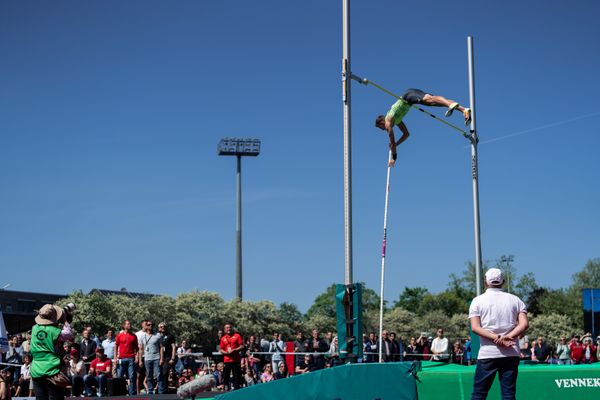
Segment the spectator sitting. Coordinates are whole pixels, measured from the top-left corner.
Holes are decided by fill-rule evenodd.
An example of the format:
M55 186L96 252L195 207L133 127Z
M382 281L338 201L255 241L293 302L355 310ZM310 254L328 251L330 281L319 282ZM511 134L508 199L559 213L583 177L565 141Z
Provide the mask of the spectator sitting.
M288 371L285 363L284 362L280 362L278 365L278 370L275 372L274 377L275 380L286 378L287 378L288 374Z
M171 394L176 393L178 385L179 381L178 383L179 378L175 369L171 369L169 372L167 380L167 384L168 390L167 388L167 393Z
M89 374L85 376L84 380L86 396L90 397L93 393L93 387L97 388L97 393L98 397L107 396L107 379L112 376L112 360L107 358L102 347L98 347L96 350L96 357L90 365Z
M86 367L84 361L79 358L79 353L76 349L72 349L70 355L68 374L71 380L72 390L72 396L77 397L81 395L83 391L84 385L84 378L87 372Z
M0 371L0 399L5 400L11 400L11 385L13 373L10 367L6 367Z
M306 354L304 355L304 359L298 366L297 365L295 370L296 374L301 374L310 372L318 369L314 363L314 359L312 355L313 354Z
M216 366L213 375L215 378L216 385L217 389L221 390L225 390L225 383L223 371L224 369L224 364L223 362L219 362Z
M244 376L245 385L248 386L246 387L255 385L257 382L256 376L253 368L246 368L245 372L243 378Z
M178 380L178 386L181 386L193 380L193 373L191 369L187 368L182 371L181 376ZM171 379L175 378L174 377L170 375Z
M30 370L32 357L29 353L24 353L23 360L23 364L20 368L20 375L18 383L19 383L14 397L33 397L33 382L31 378Z
M260 379L262 383L270 382L274 379L272 365L271 363L267 364L266 364L261 375Z

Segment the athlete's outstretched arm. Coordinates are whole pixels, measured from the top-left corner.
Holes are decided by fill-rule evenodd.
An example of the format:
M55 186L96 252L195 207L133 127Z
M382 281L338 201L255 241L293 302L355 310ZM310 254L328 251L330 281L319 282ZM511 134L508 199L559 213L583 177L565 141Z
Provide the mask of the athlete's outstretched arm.
M394 134L393 129L393 120L390 118L386 118L385 123L385 129L387 132L389 137L390 143L389 147L392 153L393 158L389 162L389 166L394 166L395 160L397 156L396 143Z

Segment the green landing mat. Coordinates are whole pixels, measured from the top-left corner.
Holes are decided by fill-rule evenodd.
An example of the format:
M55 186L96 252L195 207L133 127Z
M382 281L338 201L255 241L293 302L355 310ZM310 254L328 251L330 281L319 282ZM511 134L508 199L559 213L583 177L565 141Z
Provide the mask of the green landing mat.
M215 400L258 400L281 399L324 400L413 400L417 399L415 378L413 371L419 365L415 363L388 363L386 364L350 364L313 372L253 386L217 396Z
M600 399L600 363L585 365L520 365L517 383L517 399L553 400L558 399L562 400L569 399L577 400L584 399ZM418 373L417 391L419 400L448 399L457 400L470 399L472 389L475 366L463 366L430 362L422 362L422 371ZM488 399L500 399L500 389L497 377L489 393Z
M263 384L216 396L214 400L254 400L258 399L325 400L463 400L470 399L475 371L475 366L465 366L432 362L361 364L351 364L309 373ZM558 365L520 365L517 383L517 400L585 400L600 399L600 363L595 364L566 366ZM488 399L500 399L500 389L497 377L489 393Z

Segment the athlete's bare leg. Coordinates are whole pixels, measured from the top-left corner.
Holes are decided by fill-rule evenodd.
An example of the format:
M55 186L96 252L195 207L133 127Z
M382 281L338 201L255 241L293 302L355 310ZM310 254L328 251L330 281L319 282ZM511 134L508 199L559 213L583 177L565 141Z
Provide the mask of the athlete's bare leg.
M448 99L442 96L432 95L427 93L423 98L422 103L428 106L445 107L449 107L453 104L458 102ZM462 113L466 109L459 104L456 108Z

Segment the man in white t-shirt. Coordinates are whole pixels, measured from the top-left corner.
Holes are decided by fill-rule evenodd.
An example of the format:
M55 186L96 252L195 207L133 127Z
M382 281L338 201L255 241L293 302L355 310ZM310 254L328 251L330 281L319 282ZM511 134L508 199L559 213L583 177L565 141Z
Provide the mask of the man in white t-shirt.
M517 337L528 329L528 322L526 306L517 296L504 292L501 288L504 282L502 271L497 268L490 268L485 275L486 292L474 299L471 304L469 311L469 315L472 331L481 337L480 347L478 357L471 400L485 399L497 373L499 374L500 385L503 400L515 399L516 393L516 384L520 354Z
M445 361L445 362L449 361L448 340L444 335L443 329L440 326L437 330L437 335L435 339L433 339L431 346L431 351L434 355L432 358L433 361Z

